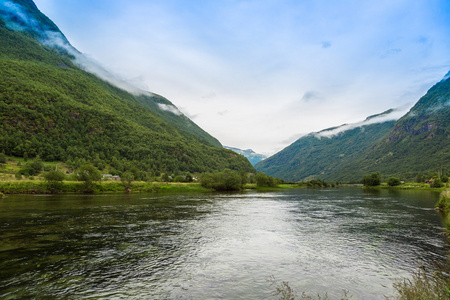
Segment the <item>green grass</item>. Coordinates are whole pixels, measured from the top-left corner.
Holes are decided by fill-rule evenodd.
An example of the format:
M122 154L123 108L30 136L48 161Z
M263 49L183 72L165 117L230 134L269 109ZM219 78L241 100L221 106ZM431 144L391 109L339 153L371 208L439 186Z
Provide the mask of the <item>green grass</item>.
M132 192L143 192L166 193L181 193L204 192L210 192L213 190L202 187L199 183L171 183L149 182L132 182L131 187ZM4 194L48 194L53 192L47 182L39 180L11 180L7 181L0 181L0 192ZM103 181L95 184L94 193L124 193L125 189L121 181ZM71 181L63 181L57 192L62 193L80 193L83 189L83 182Z

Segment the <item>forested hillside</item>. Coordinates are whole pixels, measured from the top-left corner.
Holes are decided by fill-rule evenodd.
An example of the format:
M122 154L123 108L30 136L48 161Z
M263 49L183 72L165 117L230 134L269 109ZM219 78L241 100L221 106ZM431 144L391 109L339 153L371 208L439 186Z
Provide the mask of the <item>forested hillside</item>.
M366 173L375 171L408 179L413 179L418 175L424 174L429 176L435 173L445 173L450 171L450 84L449 73L438 83L431 88L415 105L408 113L397 121L389 135L363 156L360 160L356 161L354 167L359 169ZM347 167L345 171L350 172L351 167Z
M278 153L256 165L257 170L276 177L291 181L297 181L318 178L330 181L345 181L354 179L354 171L349 174L343 171L343 167L350 164L361 156L363 152L376 143L379 139L388 134L396 121L386 121L381 123L369 124L356 126L345 125L338 127L327 129L316 133L312 133L300 138L295 142ZM366 122L373 118L382 116L383 114L367 118Z
M53 23L37 10L33 2L28 0L14 0L12 5L0 7L0 151L8 155L23 157L33 157L38 155L45 160L75 161L79 160L96 161L98 165L108 164L121 171L133 166L148 172L211 171L227 168L250 171L254 170L246 158L222 147L220 143L185 116L168 100L158 95L147 93L130 93L82 69L74 54L81 54L71 47ZM47 39L55 34L64 43L63 47Z
M409 112L394 123L393 121L363 126L334 135L327 135L322 133L333 129L326 130L316 134L311 134L301 138L277 154L256 165L257 170L288 180L300 180L314 177L332 181L353 182L359 181L364 175L380 171L384 178L395 176L404 180L414 180L419 177L431 178L437 174L447 174L450 170L450 71L444 79L431 88L415 105Z

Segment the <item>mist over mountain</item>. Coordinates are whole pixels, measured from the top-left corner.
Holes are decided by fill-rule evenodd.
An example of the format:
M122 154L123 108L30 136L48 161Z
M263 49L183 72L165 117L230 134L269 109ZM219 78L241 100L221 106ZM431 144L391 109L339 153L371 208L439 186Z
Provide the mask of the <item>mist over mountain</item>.
M121 170L137 167L143 172L211 171L225 168L253 170L252 166L244 157L222 147L219 141L203 130L182 113L168 100L161 96L140 90L119 79L72 47L64 35L52 21L42 14L31 0L5 0L0 3L0 150L8 155L33 157L38 155L43 159L75 162L79 160L100 161Z
M443 79L435 85L412 107L410 111L399 118L399 111L390 110L381 114L369 117L365 121L354 124L347 124L306 135L281 151L256 165L257 170L287 180L301 180L315 178L319 178L331 181L357 182L366 174L374 172L381 172L384 177L396 176L405 180L412 180L418 175L448 170L450 166L450 71Z
M391 119L396 117L393 109L383 113L369 117L364 121L353 124L346 124L306 135L300 138L292 144L274 155L256 165L257 170L265 173L269 175L291 181L298 181L319 178L326 180L335 181L342 180L346 178L342 171L343 166L350 164L359 157L377 141L387 134L393 128L395 121Z
M412 180L417 174L430 174L434 172L441 172L450 170L450 71L441 81L436 84L412 107L410 111L397 121L387 137L381 140L357 162L354 166L363 172L369 172L376 170L385 174L393 175Z

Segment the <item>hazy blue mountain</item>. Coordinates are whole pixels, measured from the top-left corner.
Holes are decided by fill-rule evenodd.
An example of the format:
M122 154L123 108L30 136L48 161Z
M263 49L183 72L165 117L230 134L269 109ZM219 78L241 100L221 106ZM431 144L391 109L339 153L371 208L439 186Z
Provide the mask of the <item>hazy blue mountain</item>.
M262 154L255 153L252 149L248 149L244 150L238 148L232 147L224 146L224 148L229 149L233 151L246 157L254 167L258 162L259 162L267 158L267 156Z

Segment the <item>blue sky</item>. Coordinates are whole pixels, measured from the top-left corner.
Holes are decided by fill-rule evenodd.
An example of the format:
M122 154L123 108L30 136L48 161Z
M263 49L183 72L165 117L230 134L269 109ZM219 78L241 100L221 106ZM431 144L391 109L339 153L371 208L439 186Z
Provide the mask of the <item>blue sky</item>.
M313 1L227 0L206 1L98 0L35 0L36 5L59 26L73 46L117 75L141 88L163 95L200 126L226 145L268 154L272 154L287 146L301 135L346 123L354 123L391 108L399 108L405 112L434 84L450 70L450 1L442 0Z

